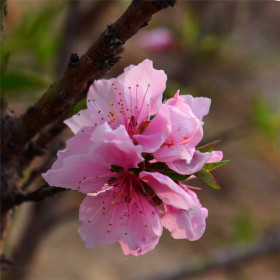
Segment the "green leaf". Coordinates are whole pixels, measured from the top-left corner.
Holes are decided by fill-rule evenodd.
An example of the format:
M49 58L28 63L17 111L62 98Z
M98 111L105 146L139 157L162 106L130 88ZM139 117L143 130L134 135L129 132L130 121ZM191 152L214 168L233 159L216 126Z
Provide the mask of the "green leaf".
M194 175L199 179L205 183L209 186L217 190L220 190L221 188L216 181L212 174L207 170L203 168L203 169L195 173Z
M190 175L182 175L175 172L164 172L163 174L167 176L173 180L176 181L183 181L187 179Z
M198 150L203 153L208 152L212 152L214 148L215 148L217 144L221 142L220 140L215 140L217 141L213 141L197 148L195 149Z
M224 161L215 162L207 163L202 167L205 169L209 171L211 171L230 162L230 160L222 160Z

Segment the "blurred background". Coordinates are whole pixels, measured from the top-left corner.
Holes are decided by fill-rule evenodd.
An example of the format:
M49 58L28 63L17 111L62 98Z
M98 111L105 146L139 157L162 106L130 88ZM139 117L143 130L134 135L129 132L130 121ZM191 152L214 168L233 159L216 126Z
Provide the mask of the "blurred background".
M245 252L275 232L280 223L280 27L280 3L269 1L183 1L155 15L149 24L125 44L121 60L105 77L114 77L121 73L126 65L137 64L146 58L153 60L155 69L163 69L168 76L165 98L171 97L177 89L181 89L181 93L212 98L211 112L205 119L203 144L215 140L222 140L217 149L223 150L225 159L230 159L231 163L215 171L214 175L221 186L222 191L216 191L194 180L189 184L203 188L196 191L203 206L209 209L206 232L200 241L173 240L166 230L155 250L141 257L124 257L119 245L86 249L77 232L79 226L78 209L83 196L74 192L62 193L39 204L24 204L18 208L13 220L5 250L15 263L9 276L3 274L3 279L52 280L90 280L147 279L161 279L161 273L174 279L175 272L187 267L198 267L191 279L215 280L234 279L264 279L273 280L280 279L280 256L271 249L277 238L271 238L266 254L252 254L238 262L231 261L232 252ZM5 35L1 47L1 93L8 101L17 114L24 112L28 106L38 99L51 83L62 75L72 52L82 55L108 24L114 22L129 5L129 1L116 1L8 1ZM56 150L64 147L63 141L72 135L66 127L62 134L49 144L47 155L36 159L24 175L22 183L26 188L34 189L43 183L39 173L47 170L55 158ZM224 260L229 260L230 266L214 267L210 271L205 265L205 258L211 261L222 253ZM86 105L84 100L73 109L73 114ZM188 279L183 275L177 279Z

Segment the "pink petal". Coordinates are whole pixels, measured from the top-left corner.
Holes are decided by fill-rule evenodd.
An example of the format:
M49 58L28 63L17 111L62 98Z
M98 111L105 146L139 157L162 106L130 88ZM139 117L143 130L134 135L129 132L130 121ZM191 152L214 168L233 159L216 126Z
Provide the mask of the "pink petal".
M212 162L217 162L222 160L223 159L223 155L222 151L213 151L212 153L211 151L211 156L209 160L207 162L211 163Z
M124 141L129 143L133 143L133 142L129 136L126 129L123 125L121 125L115 129L114 130L109 126L107 122L97 127L92 134L90 140L95 143L101 142L116 141Z
M123 126L119 126L117 129L113 130L106 124L104 124L92 134L91 140L97 143L92 147L91 152L98 160L100 162L109 167L112 165L117 165L123 167L126 171L130 168L137 168L139 163L145 159L141 155L142 151L142 147L139 145L134 145Z
M160 148L160 149L153 153L155 159L160 162L172 162L178 160L182 160L185 162L190 162L192 158L193 154L190 154L186 148L182 145L173 145L167 146L169 145L165 145Z
M121 124L127 124L127 117L125 117L120 113L121 109L120 100L124 100L123 91L123 86L119 83L118 79L110 79L108 80L104 79L95 81L89 89L87 99L87 105L91 115L92 120L94 120L93 125L97 126L103 124L106 120L112 128L116 127Z
M156 172L146 172L144 171L139 174L139 177L151 187L155 192L158 197L166 204L174 206L174 207L187 210L193 206L193 200L191 196L171 179L163 174Z
M209 153L202 153L196 150L190 163L186 163L188 162L184 160L178 160L170 162L166 162L169 168L179 173L180 174L186 175L190 175L200 170L201 170L205 163L207 163L207 162L211 156L211 154Z
M145 60L137 66L132 65L125 68L124 73L114 79L106 80L101 80L95 81L89 90L87 104L92 118L97 126L107 121L110 126L114 128L121 124L127 126L132 115L139 125L148 118L148 116L156 113L161 105L163 91L164 91L167 78L165 74L162 70L155 70L151 60Z
M84 109L86 110L80 110L78 114L73 115L72 117L65 120L64 122L72 131L75 134L82 128L85 126L92 126L94 123L91 119L90 113L88 109Z
M80 219L83 223L79 230L80 236L85 242L87 248L91 248L95 247L99 245L105 245L112 244L119 241L122 236L122 228L125 223L127 218L125 212L127 212L127 207L125 202L117 203L113 204L111 203L115 198L113 197L114 193L113 189L106 192L100 193L95 196L88 196L85 198L80 206L80 210L79 213Z
M136 256L143 255L152 250L153 250L158 243L159 239L155 239L155 241L149 245L150 246L143 250L134 250L130 249L126 242L122 240L119 241L120 244L125 256L132 255Z
M188 104L191 108L194 114L195 114L201 121L203 117L209 113L209 109L211 104L211 99L203 97L194 97L190 95L181 95L181 99L182 97L187 105Z
M180 97L178 91L174 98L167 101L162 107L167 107L169 111L171 127L171 132L169 136L166 140L164 145L161 146L158 150L154 152L154 156L157 161L165 162L169 162L181 160L187 161L189 164L194 154L196 145L200 142L203 136L203 132L202 127L203 123L195 116L188 105L184 103L184 100Z
M149 200L141 194L135 192L132 196L132 200L129 205L128 214L129 215L126 223L123 229L123 234L120 242L125 254L141 255L154 248L162 234L162 226L160 222L159 216L156 210Z
M167 75L161 70L157 70L153 68L153 61L146 59L141 63L134 67L131 67L125 71L123 78L124 78L124 84L123 84L126 94L126 102L131 110L135 112L140 111L140 115L138 117L138 122L140 123L150 115L156 114L160 107L162 103L162 96L166 86ZM137 107L137 110L134 108ZM129 87L131 88L129 91Z
M137 142L137 143L141 145L143 149L143 152L147 152L150 153L155 151L160 148L160 147L165 141L169 135L171 131L171 123L169 117L169 112L167 107L163 105L159 111L151 122L141 135L134 135L133 137Z
M43 177L50 186L64 187L69 189L78 190L84 193L88 193L93 192L100 190L103 186L113 174L108 167L100 165L98 161L91 155L73 155L75 156L70 156L63 160L63 166L59 168L55 169L53 168L47 171L47 173L42 174Z
M184 145L189 152L189 153L193 154L195 146L200 142L203 137L203 132L202 125L203 127L203 122L195 116L194 112L191 109L189 105L185 103L183 98L177 92L173 99L168 102L167 100L166 104L169 104L170 112L172 119L172 137L174 142L177 143L181 140L187 139L186 144L182 143L181 145Z
M185 137L191 138L195 130L198 125L197 118L191 113L193 112L184 113L180 111L180 109L174 106L168 106L170 112L172 127L172 132L171 136L173 141L177 143L183 139Z
M84 127L84 132L80 131L77 134L66 141L66 148L63 150L58 151L57 155L58 157L54 164L53 163L52 169L57 169L62 167L63 165L63 160L68 157L74 155L80 155L85 154L85 155L89 153L91 145L93 144L90 138L92 131L95 128L91 127Z
M188 210L177 209L171 206L165 205L166 213L161 220L164 226L170 231L173 238L178 239L187 239L193 241L200 239L205 231L206 225L205 221L208 215L208 212L206 208L202 208L198 205L196 205L192 208Z

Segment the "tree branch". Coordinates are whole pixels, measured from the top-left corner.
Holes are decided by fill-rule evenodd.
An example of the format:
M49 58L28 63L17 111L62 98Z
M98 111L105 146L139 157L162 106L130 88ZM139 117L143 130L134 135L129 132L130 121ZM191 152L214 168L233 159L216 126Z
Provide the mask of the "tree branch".
M151 19L152 15L160 10L174 5L177 0L156 0L152 1L138 0L133 0L131 4L120 18L114 23L108 26L95 42L81 58L75 55L71 55L70 61L62 79L52 85L39 100L36 104L28 109L27 112L17 119L13 126L11 126L9 132L3 140L4 148L2 151L14 155L18 153L26 143L44 127L61 115L67 103L76 96L83 92L86 87L89 80L98 75L110 69L120 58L115 56L120 52L123 44ZM7 149L12 141L14 149Z
M37 190L24 193L17 192L12 195L8 196L5 196L1 202L1 210L5 212L6 211L13 208L18 205L24 202L36 202L41 201L48 197L52 197L56 194L58 193L67 190L64 188L54 187L50 187L46 184L37 189Z

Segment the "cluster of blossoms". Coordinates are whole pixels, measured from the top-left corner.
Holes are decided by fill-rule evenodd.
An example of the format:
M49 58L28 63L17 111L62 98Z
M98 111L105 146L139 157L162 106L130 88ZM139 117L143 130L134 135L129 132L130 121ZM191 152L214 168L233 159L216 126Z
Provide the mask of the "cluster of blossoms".
M204 165L210 162L219 162L222 158L222 153L217 151L201 152L197 147L203 136L203 117L209 112L210 98L194 98L189 95L180 95L178 91L174 97L162 103L167 77L163 71L155 70L150 60L145 60L137 66L132 65L124 69L124 73L113 79L95 81L88 91L87 108L65 121L75 135L67 141L67 148L58 152L58 157L50 170L42 175L49 185L67 188L87 194L80 207L80 219L83 223L79 230L80 235L88 248L119 242L125 255L142 255L154 248L162 234L163 226L169 230L174 238L184 238L190 240L198 240L205 232L205 223L208 213L207 209L202 207L195 193L178 179L174 179L174 175L185 178L202 170Z

